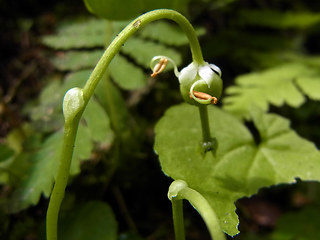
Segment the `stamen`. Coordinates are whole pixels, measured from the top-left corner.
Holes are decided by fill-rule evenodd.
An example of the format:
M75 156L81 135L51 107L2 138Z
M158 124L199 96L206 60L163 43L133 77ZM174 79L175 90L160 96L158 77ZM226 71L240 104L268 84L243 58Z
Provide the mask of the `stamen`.
M203 92L193 91L193 95L197 98L198 98L202 100L207 100L211 99L211 104L217 104L218 99L217 98L212 96L208 94ZM193 98L193 97L190 91L189 94L189 95L192 100Z
M155 66L153 70L153 74L152 72L151 77L155 77L156 76L164 70L168 63L168 59L166 58L161 58L157 64Z

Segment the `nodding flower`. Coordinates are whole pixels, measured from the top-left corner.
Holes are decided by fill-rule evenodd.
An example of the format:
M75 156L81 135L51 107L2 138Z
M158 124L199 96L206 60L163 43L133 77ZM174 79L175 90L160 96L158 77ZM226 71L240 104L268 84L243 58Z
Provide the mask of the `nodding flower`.
M174 72L179 81L180 85L180 90L183 98L187 102L194 105L205 104L216 104L221 95L223 85L221 77L221 72L220 68L215 65L204 62L200 64L193 62L179 72L177 66L173 60L167 57L163 56L155 56L151 61L150 65L153 72L151 75L153 78L163 71L169 62L173 64L174 68Z

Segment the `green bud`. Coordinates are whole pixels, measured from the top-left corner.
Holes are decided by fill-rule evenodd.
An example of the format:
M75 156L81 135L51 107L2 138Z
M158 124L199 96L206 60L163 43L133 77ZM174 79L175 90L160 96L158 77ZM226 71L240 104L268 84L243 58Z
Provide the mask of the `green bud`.
M172 182L169 188L168 195L169 200L173 200L171 199L174 198L178 196L179 192L183 189L187 188L188 186L186 182L182 180L174 180L176 181Z
M83 91L81 88L75 87L76 88L69 89L66 93L63 100L63 113L66 121L74 119L78 113L82 110L85 104L85 102L83 96Z

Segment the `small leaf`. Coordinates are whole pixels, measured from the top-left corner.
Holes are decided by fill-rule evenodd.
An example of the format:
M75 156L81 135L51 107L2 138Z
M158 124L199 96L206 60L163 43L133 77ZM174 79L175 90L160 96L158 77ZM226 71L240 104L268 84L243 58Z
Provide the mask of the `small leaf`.
M90 132L90 138L95 141L100 142L106 141L108 139L110 140L112 133L110 126L110 121L108 116L106 112L103 108L95 99L91 99L88 104L83 114L83 119L84 119L89 132Z
M93 150L93 143L91 139L91 135L90 130L89 128L81 124L80 124L78 128L77 137L75 142L74 151L73 155L70 169L70 173L71 175L75 175L80 173L80 164L81 160L86 160L90 159L91 153ZM58 158L55 160L57 161L60 159Z
M151 10L164 8L169 9L173 9L183 13L187 13L187 7L190 0L164 0L160 1L146 0L131 1L129 0L121 1L121 2L114 0L85 0L85 4L88 10L92 13L102 18L113 20L125 20L137 17L143 13Z
M90 19L80 23L75 23L60 27L57 34L53 35L46 36L41 40L44 44L55 49L70 49L81 48L104 47L106 40L106 31L107 21L99 19Z
M188 44L188 39L184 32L175 24L170 24L164 21L159 21L148 25L144 27L141 31L140 35L145 38L152 39L155 41L158 41L166 44L171 45L179 46ZM198 36L202 35L206 32L204 28L197 28L196 31Z
M13 194L11 198L9 209L10 212L17 212L30 206L38 203L42 192L47 198L50 194L59 163L61 149L63 141L63 131L57 131L48 137L41 145L37 147L38 150L29 154L23 158L17 155L17 159L21 158L24 164L28 161L28 168L23 179ZM73 175L80 173L80 161L89 159L94 148L93 141L112 141L113 137L108 118L105 112L95 99L92 99L84 113L84 118L86 126L82 120L79 126L70 170L70 174ZM8 167L14 167L16 163Z
M209 119L211 124L211 135L217 139L218 147L215 155L209 152L204 157L199 149L202 138L200 120L196 117L198 113L195 107L184 104L170 108L156 126L155 150L159 155L161 166L165 174L176 180L180 179L186 181L189 186L203 195L216 212L220 220L221 227L230 235L237 234L238 217L235 212L236 209L234 203L237 199L254 194L261 188L283 183L294 183L296 178L300 178L304 180L320 180L320 155L314 144L298 136L289 126L289 121L277 115L264 113L258 108L254 108L251 112L254 123L260 134L261 142L256 144L252 135L244 125L233 116L215 107L208 108Z
M122 88L128 90L132 90L140 88L145 86L147 82L146 83L146 78L147 78L143 72L139 67L134 65L131 63L125 58L120 55L117 55L112 61L109 67L110 71L110 74L115 82Z
M151 60L154 56L161 55L163 55L171 58L175 61L177 65L180 65L182 61L181 56L177 51L171 48L169 48L163 45L161 45L151 41L147 41L134 37L132 37L127 41L122 49L122 52L128 55L136 60L138 64L140 64L145 67L148 68ZM169 68L172 65L168 65Z
M83 70L79 71L73 72L72 73L65 75L64 81L60 90L61 91L59 91L62 96L70 89L74 87L78 87L80 88L84 87L84 86L90 75L92 71L93 70Z
M114 215L109 205L103 202L96 201L92 201L79 206L74 209L62 218L59 224L59 239L64 240L103 240L117 240L117 223Z
M100 81L96 90L96 94L97 98L110 117L110 121L114 132L117 136L123 139L132 136L130 132L130 116L125 100L122 95L120 91L110 79L106 75Z
M86 6L89 11L99 17L102 18L110 20L126 20L135 17L141 13L143 5L142 0L137 0L133 1L129 0L123 0L120 2L116 0L84 0Z
M55 67L59 70L63 71L72 70L78 70L86 68L93 68L101 57L103 53L103 50L94 50L90 51L70 51L62 53L62 52L58 53L56 57L52 59L52 62Z
M302 77L298 79L297 78L297 83L301 89L307 96L313 100L320 100L320 80L319 76L305 76L307 77Z
M7 161L8 160L13 157L15 152L10 148L6 145L4 144L0 144L0 163L3 162Z
M251 106L255 105L266 111L270 104L280 107L286 104L293 107L300 107L306 100L303 94L304 92L307 96L311 93L310 97L313 98L319 94L314 92L317 90L311 90L312 87L318 87L320 79L320 74L316 69L300 63L289 63L287 64L272 68L259 73L253 73L242 75L236 78L236 85L226 89L227 96L224 100L224 108L238 116L248 118ZM302 89L303 93L299 90ZM308 79L305 82L304 79Z
M31 160L33 165L29 168L20 185L14 192L9 203L9 212L18 212L23 209L27 208L28 206L37 204L39 200L42 193L47 197L48 197L51 191L53 185L54 179L55 174L58 166L58 162L57 160L61 150L62 144L62 140L63 136L62 132L56 132L56 133L47 138L43 144L40 150L30 155L29 159Z

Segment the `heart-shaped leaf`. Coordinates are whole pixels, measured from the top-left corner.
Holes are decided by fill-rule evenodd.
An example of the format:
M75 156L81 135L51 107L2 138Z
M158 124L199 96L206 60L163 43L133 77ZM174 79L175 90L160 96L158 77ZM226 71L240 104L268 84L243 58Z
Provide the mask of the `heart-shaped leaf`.
M216 153L208 152L204 157L200 150L202 136L200 122L198 118L198 112L195 107L184 104L170 108L161 120L157 123L156 130L155 149L159 156L163 172L175 180L180 179L186 181L189 186L203 195L208 201L219 217L222 229L229 235L234 235L238 233L238 218L235 212L236 208L234 203L237 199L254 194L261 188L282 183L294 183L296 178L300 178L304 180L320 180L320 154L312 143L298 136L289 126L289 121L277 115L264 113L260 109L256 108L251 111L253 121L260 134L260 142L256 143L253 136L244 124L231 115L215 107L210 107L208 112L211 126L211 135L217 139L218 145Z

